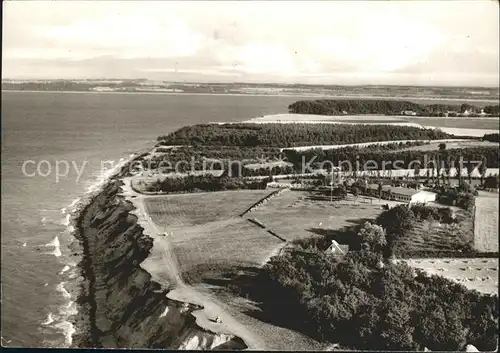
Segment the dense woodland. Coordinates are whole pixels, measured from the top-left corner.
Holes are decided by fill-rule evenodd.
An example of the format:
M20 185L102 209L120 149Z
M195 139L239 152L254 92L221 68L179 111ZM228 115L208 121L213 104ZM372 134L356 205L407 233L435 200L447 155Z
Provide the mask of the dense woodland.
M498 333L498 296L492 297L468 290L463 286L438 276L428 277L419 271L415 278L413 272L406 264L380 264L381 255L367 250L354 251L347 254L343 260L337 260L317 249L294 250L284 256L273 257L265 267L265 272L260 284L263 290L273 294L264 301L265 309L287 318L289 325L318 339L341 343L343 347L374 350L421 350L425 347L432 350L462 350L466 344L472 344L481 350L495 350Z
M458 137L433 129L423 129L415 127L388 125L322 124L243 124L205 124L184 127L168 135L158 137L159 145L225 146L260 147L292 147L296 146L344 144L380 141L426 139L431 140Z
M335 100L324 99L320 100L301 100L289 105L288 109L290 113L303 114L330 115L340 115L347 114L351 115L366 114L399 115L404 111L412 111L421 116L445 116L446 112L462 113L466 111L480 113L481 108L465 103L458 105L436 104L426 105L400 100L364 100L360 99L342 100ZM499 105L490 105L483 108L484 113L494 116L499 116Z
M265 310L271 311L273 316L283 315L290 327L305 332L318 339L339 343L344 347L375 350L421 350L425 347L432 350L463 350L466 344L473 344L480 350L492 350L496 348L498 333L498 296L483 295L439 276L429 276L402 263L396 264L384 260L392 255L391 247L411 229L413 222L431 217L444 223L456 222L450 210L418 205L410 209L404 205L383 212L374 223L367 222L357 228L355 233L350 236L350 251L344 258L324 253L329 244L328 238L314 238L297 241L298 247L281 256L271 258L258 278L260 291L256 289Z
M382 161L387 162L385 170L398 169L414 169L417 161L421 162L420 168L426 168L426 163L428 163L428 168L433 168L432 161L436 161L439 155L440 164L445 168L450 167L454 167L458 168L460 159L464 160L463 167L465 170L468 161L476 161L480 162L485 160L487 168L499 168L498 147L475 147L459 149L445 149L441 151L419 151L415 150L397 151L381 146L372 146L363 148L349 147L327 150L319 149L312 149L303 151L289 150L285 149L283 153L286 157L288 162L293 163L297 169L301 167L303 160L317 166L326 161L332 162L335 166L339 166L339 162L349 160L354 168L358 162L361 170L366 161L373 161L377 163L378 169L382 169ZM396 164L396 168L394 167L395 161L401 161ZM366 165L372 167L372 163Z
M496 142L500 142L500 134L496 133L492 133L494 134L485 134L482 139L485 141Z

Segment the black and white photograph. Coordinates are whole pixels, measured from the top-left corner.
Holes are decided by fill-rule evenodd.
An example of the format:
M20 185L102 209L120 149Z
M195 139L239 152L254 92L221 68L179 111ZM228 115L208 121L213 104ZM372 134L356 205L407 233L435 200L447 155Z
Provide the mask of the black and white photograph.
M496 0L256 1L11 0L2 2L1 180L1 348L74 348L175 350L497 352L499 338L499 240L500 4Z

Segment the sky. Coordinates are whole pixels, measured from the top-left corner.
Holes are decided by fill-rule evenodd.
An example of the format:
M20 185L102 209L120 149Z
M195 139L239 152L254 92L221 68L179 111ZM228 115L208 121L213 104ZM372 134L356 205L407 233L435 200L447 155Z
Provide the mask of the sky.
M480 86L499 87L499 3L493 0L447 1L238 1L198 1L194 2L178 1L3 1L3 34L2 77L16 79L95 78L146 78L156 80L206 82L264 82L349 85L370 84Z

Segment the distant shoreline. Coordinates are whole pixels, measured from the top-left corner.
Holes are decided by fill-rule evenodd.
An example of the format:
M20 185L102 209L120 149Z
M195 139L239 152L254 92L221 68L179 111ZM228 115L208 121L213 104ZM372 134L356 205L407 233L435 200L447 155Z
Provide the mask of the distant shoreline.
M185 95L218 96L246 96L267 97L299 97L341 99L375 99L398 100L418 100L423 101L427 100L436 101L465 102L498 103L498 99L486 99L464 98L416 97L411 97L397 96L399 97L383 96L355 95L339 95L317 94L270 94L248 93L208 93L186 92L163 92L145 91L141 92L93 91L72 91L36 90L2 90L2 93L9 92L43 93L72 93L95 94L130 94L163 95Z

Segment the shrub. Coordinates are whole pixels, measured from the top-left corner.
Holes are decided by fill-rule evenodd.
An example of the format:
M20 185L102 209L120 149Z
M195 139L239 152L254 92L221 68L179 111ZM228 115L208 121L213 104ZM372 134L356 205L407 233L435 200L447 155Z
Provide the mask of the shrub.
M386 237L386 233L382 226L368 222L365 222L356 235L359 237L361 244L368 244L370 248L375 251L379 251L383 249L387 243Z
M406 205L399 205L397 206L385 211L378 216L376 220L376 223L384 228L386 232L387 236L388 243L390 243L395 239L400 237L404 235L412 228L415 217L411 209Z

